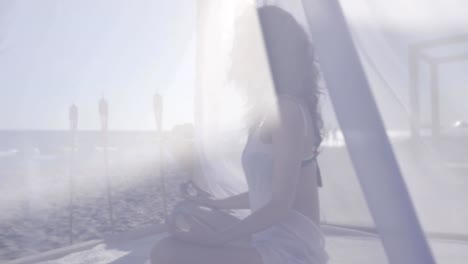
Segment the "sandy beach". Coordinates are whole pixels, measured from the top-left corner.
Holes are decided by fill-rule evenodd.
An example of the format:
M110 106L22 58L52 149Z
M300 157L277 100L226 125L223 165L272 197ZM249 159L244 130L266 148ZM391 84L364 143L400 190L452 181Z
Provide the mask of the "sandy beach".
M70 214L69 205L63 201L52 202L50 200L41 202L39 207L32 209L28 206L26 201L17 201L16 205L10 204L9 209L3 210L0 223L1 234L0 239L0 260L10 260L65 246L70 245ZM155 223L162 222L164 217L163 197L160 179L146 175L141 177L140 181L131 186L119 185L114 186L112 203L114 212L114 233L124 232L136 228L145 227ZM105 192L93 195L89 192L77 193L73 207L73 243L86 241L108 235L113 232L109 218L107 197ZM166 181L168 207L171 208L179 198L178 186L185 178L180 175L171 175Z

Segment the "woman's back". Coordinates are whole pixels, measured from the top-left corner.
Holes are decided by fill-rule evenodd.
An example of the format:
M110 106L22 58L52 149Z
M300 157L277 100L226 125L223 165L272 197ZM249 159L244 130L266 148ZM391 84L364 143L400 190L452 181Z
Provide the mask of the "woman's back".
M302 168L300 178L297 186L296 195L293 207L299 212L306 216L313 221L318 224L320 220L320 215L318 189L318 185L317 164L314 162L312 162Z
M296 197L294 204L294 208L312 220L316 223L319 223L320 219L319 198L318 192L319 182L319 177L320 177L318 168L317 157L318 151L315 145L317 141L316 139L319 135L314 134L315 129L313 127L315 123L305 105L301 100L291 96L290 100L297 100L298 105L301 107L304 120L304 145L312 147L305 149L304 157L313 157L313 162L308 162L301 167L301 175L297 186Z
M304 128L304 135L297 130L292 130L295 136L302 135L300 141L295 137L292 141L296 140L294 145L298 147L310 145L310 148L304 147L304 153L290 154L291 148L286 147L282 153L285 142L276 142L272 132L270 124L274 124L267 117L257 128L252 129L242 157L249 190L249 197L252 214L269 206L270 202L284 199L279 203L284 204L285 199L289 201L288 194L283 197L278 196L278 189L284 188L293 191L291 198L292 206L291 210L287 210L279 222L267 228L252 235L252 244L261 255L264 263L326 263L327 256L324 250L324 238L319 226L318 186L315 142L317 142L312 127L313 122L300 99L293 99L295 103L288 106L301 108L302 117L296 116L294 122L304 122L295 128ZM296 164L301 167L282 167L286 162L274 159L279 157L286 159L289 164ZM291 131L292 126L288 128L282 131ZM287 120L283 123L291 124L291 120ZM299 159L292 162L291 157ZM282 177L281 181L274 177ZM277 168L282 174L278 174Z
M303 101L298 98L286 95L280 95L281 100L292 100L301 110L304 130L303 145L312 147L305 149L301 166L299 179L297 183L293 208L316 223L320 220L319 207L318 186L319 178L316 159L317 151L314 147L317 135L314 134L314 123ZM250 179L250 192L254 192L261 189L264 197L260 200L267 200L266 194L269 190L269 178L271 166L274 161L271 156L273 142L272 141L268 123L270 118L265 118L258 128L254 129L250 137L244 153L244 167L248 180L253 177L257 178L254 180ZM251 173L264 174L259 176L252 176ZM245 162L247 158L253 159L253 162ZM258 189L254 188L259 185L263 185ZM264 158L269 156L269 159Z
M304 159L301 167L299 181L297 185L295 201L293 207L298 211L312 220L316 223L320 222L318 187L319 178L318 171L318 165L316 161L317 151L315 144L317 135L314 134L314 123L309 112L305 106L305 104L302 100L295 97L287 96L287 98L296 102L301 109L301 112L303 116L304 124L304 145L312 147L308 148L305 148ZM286 97L283 94L282 97Z

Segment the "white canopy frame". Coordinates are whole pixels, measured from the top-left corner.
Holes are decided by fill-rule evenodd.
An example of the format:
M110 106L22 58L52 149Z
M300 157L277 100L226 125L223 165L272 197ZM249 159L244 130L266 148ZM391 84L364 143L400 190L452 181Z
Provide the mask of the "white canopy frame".
M440 114L439 89L438 68L443 64L464 61L468 61L468 54L461 54L446 56L432 56L424 52L428 50L439 47L443 47L448 45L460 43L468 43L468 35L462 35L451 37L431 40L414 44L410 47L409 60L410 83L409 87L410 89L409 93L411 106L411 119L412 137L416 139L420 137L421 122L419 85L419 62L422 60L430 65L431 95L431 133L434 143L437 143L440 139Z

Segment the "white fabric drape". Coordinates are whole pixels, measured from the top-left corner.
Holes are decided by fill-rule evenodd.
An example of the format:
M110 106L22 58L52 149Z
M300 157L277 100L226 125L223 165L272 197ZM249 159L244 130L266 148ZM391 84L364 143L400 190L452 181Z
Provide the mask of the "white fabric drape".
M343 9L381 115L392 142L401 168L425 230L429 232L452 233L462 233L468 217L467 210L456 210L462 207L464 193L457 184L458 176L446 166L445 162L430 144L423 145L424 163L431 163L433 168L428 172L407 145L397 143L408 137L410 120L409 75L408 51L410 46L424 41L446 37L464 35L468 33L465 29L468 19L462 10L468 6L464 1L420 0L410 1L357 0L340 2ZM205 165L212 168L210 173L213 177L214 188L242 191L246 186L241 184L243 176L239 169L233 174L228 173L227 164L238 165L219 156L219 146L227 146L236 141L235 158L237 163L242 144L238 144L245 135L244 131L234 129L236 122L221 124L220 111L236 89L225 77L225 72L229 67L229 58L233 21L242 8L253 8L252 2L246 1L242 4L199 0L199 8L205 8L203 29L207 37L202 44L205 51L211 55L204 54L201 64L203 75L199 88L204 97L203 126L204 148L206 156ZM342 155L339 162L350 163L346 152L336 154L334 149L325 147L320 158L325 186L321 191L323 216L325 221L370 226L374 226L353 171L340 171L336 163L337 155ZM463 61L440 67L441 107L441 123L448 131L455 120L468 120L468 110L463 98L468 98L468 90L460 87L468 81L465 73L468 63ZM424 124L430 122L429 74L425 62L420 62L421 117ZM300 0L258 1L257 6L268 4L279 6L294 15L301 25L307 28L304 9ZM460 42L426 50L426 54L434 57L468 53L467 43ZM326 128L337 128L333 111L325 93L323 112ZM439 197L435 200L428 198L437 193Z
M235 91L235 87L230 84L227 75L229 70L230 60L229 56L232 43L232 38L234 27L234 20L239 10L237 1L198 1L197 54L197 82L196 113L195 124L198 142L197 143L202 164L205 187L215 196L221 197L241 192L247 189L240 162L240 155L246 137L242 122L242 105L238 96Z

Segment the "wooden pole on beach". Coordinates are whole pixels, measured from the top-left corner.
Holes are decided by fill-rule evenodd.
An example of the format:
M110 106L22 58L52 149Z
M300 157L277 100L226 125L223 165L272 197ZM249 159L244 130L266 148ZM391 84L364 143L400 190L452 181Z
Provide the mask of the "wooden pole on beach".
M163 148L162 119L163 105L162 96L158 94L155 94L153 100L155 119L158 134L159 138L159 144L158 148L159 154L159 175L161 182L162 200L163 204L164 216L164 221L167 222L168 213L167 202L167 198L166 185L163 164L164 160L163 157Z
M73 180L74 164L74 153L75 149L76 135L78 120L78 110L77 106L73 104L69 109L70 135L70 140L69 145L70 143L69 162L69 225L70 235L69 240L70 244L73 244L73 206L74 184Z
M113 234L114 230L113 207L112 202L112 193L109 175L109 171L108 148L108 120L109 116L108 105L107 101L103 97L99 102L99 111L101 122L101 129L103 137L103 147L104 163L106 183L106 190L107 194L108 208L109 218L111 226L111 231Z

